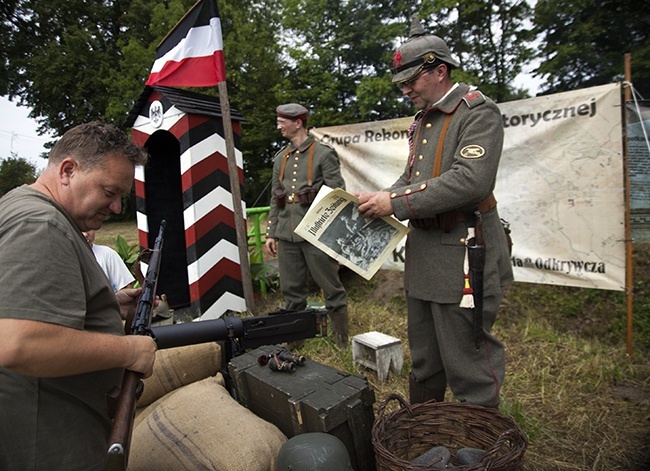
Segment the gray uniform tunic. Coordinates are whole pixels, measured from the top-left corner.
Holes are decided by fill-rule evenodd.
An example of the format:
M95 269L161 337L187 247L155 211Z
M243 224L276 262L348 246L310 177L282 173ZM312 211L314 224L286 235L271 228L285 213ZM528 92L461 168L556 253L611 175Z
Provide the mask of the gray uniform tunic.
M498 404L498 390L504 376L503 345L489 334L505 287L513 278L506 239L496 207L491 207L483 216L486 257L484 272L484 324L486 348L476 353L471 330L472 310L459 307L464 287L465 240L468 234L468 225L464 218L464 211L473 209L492 194L503 144L503 130L500 112L495 104L478 91L470 92L468 85L460 84L438 105L418 113L412 131L411 153L404 172L389 190L394 214L400 220L410 220L411 230L407 239L404 281L409 305L409 337L412 354L413 372L419 382L434 388L447 381L458 399L489 406ZM433 179L436 156L441 151L440 175ZM446 118L451 115L443 142L439 151L439 142Z
M326 306L330 312L347 312L347 298L338 274L339 265L336 261L295 234L294 230L310 207L300 204L295 193L308 187L309 174L308 161L310 150L313 145L311 180L313 187L317 189L324 185L334 188L345 188L345 183L341 175L339 159L336 150L309 137L298 147L291 143L275 155L272 180L272 195L277 189L284 188L288 196L286 206L280 209L273 197L271 201L266 237L278 239L278 252L280 268L280 282L287 309L305 309L307 302L307 280L308 271L325 294ZM281 167L286 156L286 162L282 182L280 182Z

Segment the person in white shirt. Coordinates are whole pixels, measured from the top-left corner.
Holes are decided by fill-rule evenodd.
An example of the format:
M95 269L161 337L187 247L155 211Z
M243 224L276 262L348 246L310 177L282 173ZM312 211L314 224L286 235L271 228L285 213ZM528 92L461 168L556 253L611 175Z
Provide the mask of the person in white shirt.
M94 230L82 232L91 247L96 259L112 285L114 292L126 288L132 288L135 283L135 278L126 265L118 253L110 247L101 245L94 244L95 234Z

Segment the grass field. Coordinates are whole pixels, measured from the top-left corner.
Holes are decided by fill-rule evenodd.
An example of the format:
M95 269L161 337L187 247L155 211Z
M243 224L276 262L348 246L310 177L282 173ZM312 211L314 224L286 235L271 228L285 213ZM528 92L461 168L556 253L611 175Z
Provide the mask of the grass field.
M626 356L626 293L521 283L515 283L509 288L495 327L496 335L506 344L507 374L503 389L501 411L514 417L526 432L529 440L525 469L533 471L566 470L610 470L633 471L650 470L650 244L635 244L634 250L634 350L631 359ZM363 369L353 363L350 349L338 351L329 338L308 340L300 353L307 357L341 370L364 375L375 390L377 408L388 394L397 392L408 398L408 375L410 360L406 330L406 312L399 273L380 271L372 280L366 281L349 272L342 273L350 301L350 335L376 330L402 339L404 343L405 367L400 377L391 373L387 381L380 383L373 371ZM97 234L96 243L111 245L118 233L131 243L137 243L137 231L132 223L106 224ZM256 301L256 315L262 315L281 306L282 300L276 291ZM312 300L320 300L315 290Z

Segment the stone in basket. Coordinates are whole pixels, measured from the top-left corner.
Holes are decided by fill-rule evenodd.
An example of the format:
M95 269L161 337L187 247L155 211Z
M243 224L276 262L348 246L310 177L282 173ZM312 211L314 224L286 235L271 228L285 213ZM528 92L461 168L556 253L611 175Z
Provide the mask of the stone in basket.
M409 405L400 394L391 394L380 405L372 430L372 442L376 457L377 471L420 471L430 469L438 469L435 464L423 465L410 462L436 446L444 446L451 452L451 460L445 469L461 471L497 470L504 471L513 471L522 469L527 442L525 433L512 418L502 414L494 409L463 403L438 402L432 401L420 404ZM457 451L463 448L475 448L487 451L478 463L461 466L456 458ZM401 402L401 408L389 413L385 412L386 406L392 399Z

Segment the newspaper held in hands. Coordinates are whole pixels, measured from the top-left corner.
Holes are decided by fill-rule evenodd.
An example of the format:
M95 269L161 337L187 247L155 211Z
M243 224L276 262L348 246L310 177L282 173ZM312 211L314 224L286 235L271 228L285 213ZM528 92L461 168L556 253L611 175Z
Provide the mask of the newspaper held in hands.
M372 278L409 230L408 228L393 217L386 217L375 219L364 219L358 210L358 199L353 195L339 188L333 190L323 185L305 216L295 229L295 233L339 262L368 280Z

